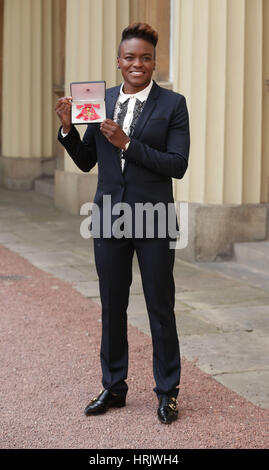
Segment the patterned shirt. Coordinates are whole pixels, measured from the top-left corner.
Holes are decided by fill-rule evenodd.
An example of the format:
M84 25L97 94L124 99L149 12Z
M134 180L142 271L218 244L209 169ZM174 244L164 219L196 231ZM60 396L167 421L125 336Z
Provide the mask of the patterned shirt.
M125 133L126 135L130 136L132 135L137 121L142 111L149 94L153 84L152 79L150 83L146 88L139 92L133 95L129 94L125 94L123 91L123 83L121 86L119 96L115 106L113 120L118 123ZM123 151L119 150L119 154L121 161L122 171L124 168L125 161L122 157Z

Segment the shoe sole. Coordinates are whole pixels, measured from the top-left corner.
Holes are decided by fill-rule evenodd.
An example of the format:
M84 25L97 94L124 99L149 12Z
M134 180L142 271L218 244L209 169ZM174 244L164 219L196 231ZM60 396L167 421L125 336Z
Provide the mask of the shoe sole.
M84 414L87 416L96 415L100 415L105 413L111 408L120 408L126 406L126 403L121 403L115 404L117 403L110 405L104 409L103 410L99 410L87 412L84 411Z
M158 414L158 418L161 424L170 424L178 419L178 416L172 417L170 420L166 421L162 420Z
M170 421L162 421L160 418L159 420L161 424L169 425L173 422L177 420L174 419Z
M113 404L108 407L108 408L115 407L119 408L122 407L126 406L126 403L120 403L118 404Z

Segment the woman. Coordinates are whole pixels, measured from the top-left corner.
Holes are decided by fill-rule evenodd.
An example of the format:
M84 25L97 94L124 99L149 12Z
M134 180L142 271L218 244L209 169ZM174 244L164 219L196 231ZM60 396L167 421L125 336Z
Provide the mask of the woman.
M125 202L132 213L128 236L117 237L112 230L110 238L105 237L103 225L99 237L94 238L95 261L98 274L102 307L102 324L101 357L103 391L89 403L85 410L86 415L105 413L110 407L125 407L128 388L126 381L128 369L127 313L130 286L132 281L132 259L135 250L138 259L151 329L153 349L153 371L156 384L154 390L158 398L157 416L162 423L169 424L178 417L177 395L180 378L180 353L174 311L175 290L173 277L174 251L169 244L171 240L167 225L167 212L165 216L165 234L158 234L159 219L164 217L163 212L142 219L147 223L151 219L151 230L144 224L138 229L135 213L137 206L156 208L161 203L166 210L173 201L172 178L182 178L187 170L190 140L188 113L184 96L158 86L152 77L156 62L155 50L159 35L148 24L136 23L124 29L118 52L117 65L123 75L123 83L106 91L106 105L107 119L100 124L89 124L82 141L75 127L71 125L71 97L61 98L55 107L62 124L58 138L81 171L89 172L98 161L98 186L94 201L98 207L106 225L115 223L120 214L113 212L114 205ZM107 209L104 205L104 196L110 196L111 212L108 217Z

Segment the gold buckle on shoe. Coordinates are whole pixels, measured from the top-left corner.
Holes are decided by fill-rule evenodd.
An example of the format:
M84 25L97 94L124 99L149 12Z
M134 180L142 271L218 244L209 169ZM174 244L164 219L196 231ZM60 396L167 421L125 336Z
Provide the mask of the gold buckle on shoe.
M175 403L169 403L169 405L168 405L173 411L177 411L177 402L176 398L172 397L169 398Z
M102 390L101 390L98 396L93 398L90 402L90 403L94 403L96 400L97 402L97 400L99 396L102 392Z

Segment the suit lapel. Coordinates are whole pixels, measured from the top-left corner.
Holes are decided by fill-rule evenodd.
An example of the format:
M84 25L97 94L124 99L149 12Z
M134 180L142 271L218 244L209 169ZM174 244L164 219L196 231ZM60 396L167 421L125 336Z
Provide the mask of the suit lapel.
M120 89L120 86L116 86L118 87L114 87L113 90L109 90L106 97L106 117L113 120L113 118L114 110L119 93Z
M146 124L156 105L157 101L160 92L160 88L154 80L152 87L140 116L135 127L132 137L137 138L139 137ZM120 85L115 87L107 93L106 98L106 117L113 120L114 110L116 103L120 90ZM122 174L120 163L116 149L113 149L116 151L114 153L117 165L121 174ZM124 174L128 164L126 160L124 168Z
M111 90L112 89L109 90L106 96L106 118L109 119L113 120L114 115L114 111L118 96L119 96L120 86L120 85L115 87ZM114 160L117 167L121 174L122 176L122 171L121 169L119 157L117 152L116 147L112 146L112 147L114 151Z
M160 87L155 83L157 82L153 81L153 84L150 92L147 99L144 107L138 120L134 130L133 135L134 139L139 137L155 107L157 102L157 98L158 98L160 91Z

